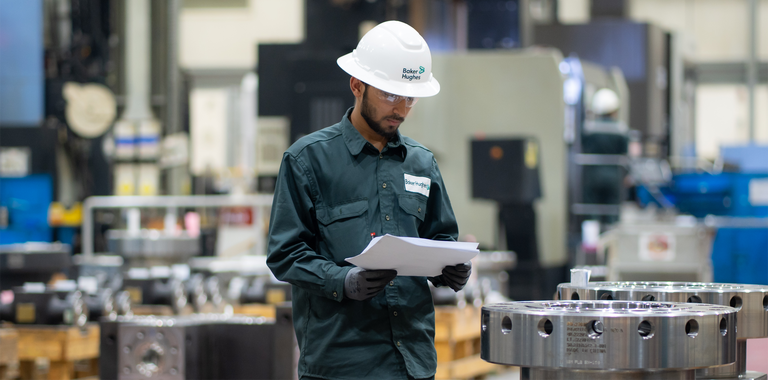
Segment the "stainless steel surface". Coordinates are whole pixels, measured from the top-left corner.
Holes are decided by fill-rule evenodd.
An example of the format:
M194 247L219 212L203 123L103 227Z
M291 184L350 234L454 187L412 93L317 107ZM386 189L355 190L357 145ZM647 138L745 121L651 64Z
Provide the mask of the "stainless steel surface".
M648 302L608 301L530 301L489 305L482 308L481 338L482 342L481 357L485 360L494 363L541 369L557 369L570 373L565 378L574 379L585 370L610 372L625 371L628 376L634 371L647 372L642 379L661 378L691 378L688 370L734 363L736 354L736 309L719 305ZM613 378L591 376L590 379Z
M119 316L134 316L131 308L131 302L130 293L126 291L118 291L114 298L114 305L115 310Z
M517 262L516 254L511 251L481 251L476 258L476 263L473 264L475 270L479 272L489 272L489 273L509 270L514 268L516 266Z
M585 288L574 287L569 283L558 284L558 289L561 299L602 300L647 301L678 302L693 302L737 307L738 311L738 338L743 339L768 337L768 285L754 285L711 283L683 282L590 282Z
M185 232L177 234L171 234L156 230L142 230L133 235L128 230L109 230L106 235L110 252L121 256L127 259L131 266L148 266L166 264L184 263L190 258L200 254L201 245L199 236L191 237Z
M522 376L521 380L535 379L558 380L644 380L648 379L659 380L692 380L696 379L694 370L688 370L678 371L674 370L658 371L616 371L580 370L554 369L537 369L531 369L528 376Z
M260 195L226 195L204 196L100 196L90 197L85 200L83 205L82 226L82 254L87 257L94 254L93 210L98 209L143 208L202 207L252 206L254 221L253 226L256 236L262 236L265 225L259 212L261 208L271 207L272 201L272 195L258 194Z
M118 346L121 354L118 355L118 368L120 372L119 378L126 379L165 378L170 379L185 379L185 343L184 330L179 328L184 323L173 318L161 317L137 317L129 318L119 317L117 321L121 323L118 332Z
M0 252L5 253L26 253L30 254L35 253L65 253L69 254L71 251L71 246L67 244L63 244L58 242L51 243L41 242L27 242L25 243L5 244L0 246Z
M746 339L737 339L737 347L736 362L728 365L718 367L706 368L700 369L696 371L696 379L731 379L733 380L740 379L740 374L746 373L746 349L747 343Z
M710 255L713 236L712 229L700 223L685 221L641 221L624 221L601 235L601 241L607 249L606 264L608 268L608 281L692 281L707 282L712 281L713 272Z
M283 320L237 315L209 314L196 314L180 317L138 316L134 317L118 317L116 321L102 323L102 360L110 361L101 365L100 373L102 378L113 378L125 380L154 379L172 380L195 379L240 379L291 378L285 374L292 369L281 361L286 352L286 347L292 349L292 340L288 339L287 345L277 339L291 338L292 324L290 318ZM277 312L283 318L290 310ZM250 363L240 362L247 357Z
M64 321L77 327L84 328L88 320L89 311L87 306L80 291L74 291L66 299L72 309L64 311Z
M715 368L697 370L697 379L742 379L746 374L746 339L768 337L768 285L755 285L711 283L663 282L591 282L583 287L574 286L571 282L558 285L558 293L561 299L604 300L649 301L701 303L735 307L738 311L737 315L738 323L736 363Z
M481 286L477 289L482 291L487 298L492 293L507 298L507 299L498 299L494 302L506 301L509 296L509 270L514 269L517 265L517 261L516 254L511 251L481 251L473 261L473 271L477 274L478 282Z
M696 374L696 380L721 380L725 379L736 380L768 380L768 376L764 373L753 371L747 371L737 376L731 377L706 377L706 375L701 375L699 370Z

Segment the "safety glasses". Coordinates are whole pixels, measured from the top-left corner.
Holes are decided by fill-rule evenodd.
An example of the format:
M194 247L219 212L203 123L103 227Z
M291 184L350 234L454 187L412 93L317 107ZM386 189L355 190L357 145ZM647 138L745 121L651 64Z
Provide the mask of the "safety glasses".
M417 102L419 98L413 97L409 97L397 95L386 92L374 87L369 85L368 88L371 88L375 90L370 92L374 94L380 99L389 105L394 106L405 100L406 107L410 108L414 106Z

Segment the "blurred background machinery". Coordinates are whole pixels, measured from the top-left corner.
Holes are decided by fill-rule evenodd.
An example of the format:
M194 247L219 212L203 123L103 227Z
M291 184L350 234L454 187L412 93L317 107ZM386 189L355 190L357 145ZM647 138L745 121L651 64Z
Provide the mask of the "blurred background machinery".
M275 304L291 300L290 285L274 280L264 262L270 199L283 151L298 138L337 122L354 100L335 58L354 49L360 36L379 22L395 19L411 23L428 41L442 91L439 97L424 99L411 111L404 133L429 147L439 162L462 233L461 239L479 242L482 251L474 263L476 276L460 294L433 289L434 302L445 307L439 317L473 326L482 303L550 298L572 267L587 267L607 280L692 281L768 284L768 179L762 99L766 77L758 42L761 1L716 2L604 0L288 0L277 2L262 0L0 0L0 143L0 303L5 321L31 316L29 305L35 304L35 322L57 323L57 333L79 330L65 340L92 338L96 320L113 320L116 315L254 312L275 316ZM439 377L459 377L459 347L476 347L477 341L459 333L439 338ZM19 339L31 336L60 345L53 332L27 324ZM70 358L52 358L47 372L88 373L71 369ZM30 354L19 351L21 377L31 377ZM75 295L78 291L85 308L74 317ZM99 350L85 351L76 360L91 360ZM86 313L91 324L76 325ZM481 376L479 355L473 368ZM150 357L143 368L158 364Z
M201 314L183 317L162 317L150 316L120 317L114 321L101 322L102 333L101 340L102 358L100 372L101 377L119 379L137 379L154 378L177 379L274 379L293 378L295 349L296 345L293 330L291 308L278 308L275 318L239 316L224 316L216 314Z

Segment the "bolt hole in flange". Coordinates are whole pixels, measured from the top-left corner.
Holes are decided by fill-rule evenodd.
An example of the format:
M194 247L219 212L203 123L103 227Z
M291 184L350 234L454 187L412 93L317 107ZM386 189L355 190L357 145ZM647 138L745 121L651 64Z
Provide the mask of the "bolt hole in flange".
M702 299L697 295L693 295L689 297L687 301L689 303L702 303Z
M611 293L603 293L600 297L601 300L612 300L614 299Z
M742 301L741 297L737 296L735 296L731 298L730 302L730 306L737 309L737 310L741 310L743 301Z
M503 334L508 334L510 333L512 328L512 324L511 319L507 316L506 316L502 319L502 323L501 325Z
M603 334L604 330L604 326L602 322L598 320L592 320L587 324L587 328L588 336L589 336L593 339L595 339L599 337Z
M640 336L644 339L649 339L653 337L654 333L653 325L648 321L642 321L638 326L638 332Z
M694 338L698 335L699 327L698 322L695 320L691 319L686 323L685 327L685 331L688 336L692 338Z
M719 326L720 328L720 332L722 336L726 336L727 334L727 322L725 318L721 318L720 324Z
M642 301L651 301L651 302L656 300L655 296L649 294L642 297Z
M549 336L553 331L553 326L552 322L548 319L544 318L539 321L538 325L538 329L539 335L545 338Z
M571 300L580 300L580 297L577 292L573 292L571 296Z

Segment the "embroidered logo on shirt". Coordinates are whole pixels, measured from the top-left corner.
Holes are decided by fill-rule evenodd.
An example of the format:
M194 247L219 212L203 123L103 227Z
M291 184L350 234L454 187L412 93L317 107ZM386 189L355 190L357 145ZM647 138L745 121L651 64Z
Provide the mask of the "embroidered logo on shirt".
M419 177L411 175L405 173L404 175L405 191L417 193L421 194L428 197L429 195L431 180L429 177Z

